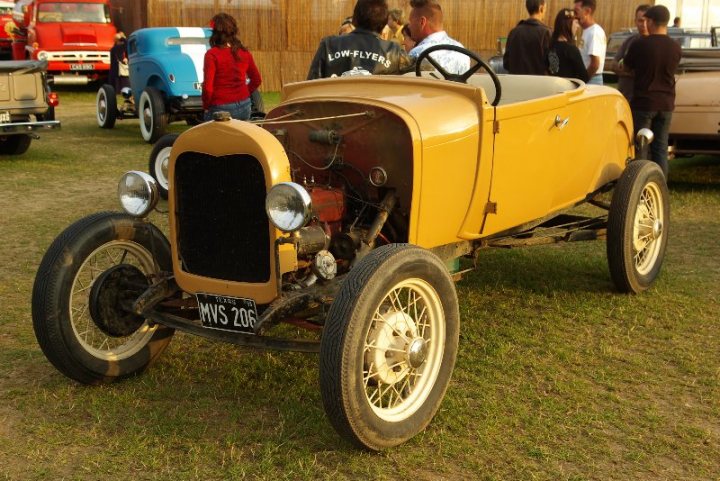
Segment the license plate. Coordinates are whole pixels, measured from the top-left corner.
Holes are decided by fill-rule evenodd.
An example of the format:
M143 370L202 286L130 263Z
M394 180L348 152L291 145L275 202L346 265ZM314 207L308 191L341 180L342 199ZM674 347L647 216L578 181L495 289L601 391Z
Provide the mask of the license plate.
M70 70L94 70L94 65L92 64L70 64Z
M254 334L254 327L257 321L257 310L255 301L251 299L222 296L209 294L199 293L196 294L200 315L202 325L207 328L225 330L245 333L250 334Z
M0 123L7 123L11 122L11 117L10 112L6 111L0 111Z

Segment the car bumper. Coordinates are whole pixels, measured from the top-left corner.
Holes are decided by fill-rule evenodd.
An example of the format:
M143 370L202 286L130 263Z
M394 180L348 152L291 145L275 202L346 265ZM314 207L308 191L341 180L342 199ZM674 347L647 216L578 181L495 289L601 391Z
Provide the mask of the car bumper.
M29 132L44 130L60 129L60 121L38 121L36 122L19 122L0 124L0 135L10 135L25 134Z
M193 97L188 97L187 99L179 98L174 99L171 103L171 108L174 113L179 113L203 112L202 98L198 96Z

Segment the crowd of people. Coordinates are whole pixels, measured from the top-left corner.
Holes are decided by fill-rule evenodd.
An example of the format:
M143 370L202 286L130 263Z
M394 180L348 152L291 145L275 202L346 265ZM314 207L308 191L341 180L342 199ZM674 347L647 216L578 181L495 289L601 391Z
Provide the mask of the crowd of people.
M422 52L436 45L464 46L446 33L443 24L443 11L439 0L410 0L411 9L406 23L403 10L388 8L387 0L357 0L352 16L344 19L337 34L322 38L309 69L307 80L348 75L399 74L411 70ZM508 33L502 66L512 75L551 75L582 80L589 84L602 84L607 41L606 33L595 20L597 0L575 0L572 8L562 8L556 14L552 29L545 23L547 0L525 0L529 17L521 21ZM627 39L615 56L619 78L618 88L630 103L636 129L651 127L656 139L652 146L652 156L667 175L667 136L675 98L674 73L680 59L680 47L666 35L671 14L665 6L639 5L635 12L636 34ZM212 18L210 47L205 57L202 98L207 120L217 111L228 111L234 118L247 119L250 115L250 95L262 82L252 56L239 40L236 19L222 12ZM429 54L434 62L449 74L462 74L470 68L470 57L456 51L438 50Z

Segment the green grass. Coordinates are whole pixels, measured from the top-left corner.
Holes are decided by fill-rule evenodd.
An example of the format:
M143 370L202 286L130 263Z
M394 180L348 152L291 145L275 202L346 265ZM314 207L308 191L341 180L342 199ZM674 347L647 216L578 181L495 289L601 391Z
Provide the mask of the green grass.
M700 157L672 161L670 184L672 215L669 246L662 274L654 289L634 297L613 292L602 242L482 252L477 269L458 284L462 322L459 358L451 385L439 412L427 431L402 446L377 455L355 450L337 436L324 416L317 383L318 357L293 353L254 353L178 333L157 364L140 377L109 386L83 387L63 377L46 361L35 340L31 324L30 297L35 271L50 241L73 220L97 210L117 209L116 181L128 169L146 170L151 147L141 140L136 120L121 120L113 131L95 127L93 92L62 92L58 116L64 125L60 132L44 134L23 157L0 159L0 230L3 246L0 257L0 479L314 479L651 480L720 480L720 325L720 158Z

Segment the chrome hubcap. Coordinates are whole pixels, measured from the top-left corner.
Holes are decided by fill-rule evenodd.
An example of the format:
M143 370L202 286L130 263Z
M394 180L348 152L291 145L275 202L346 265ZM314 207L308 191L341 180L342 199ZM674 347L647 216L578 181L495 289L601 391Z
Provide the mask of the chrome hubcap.
M425 340L421 338L417 338L409 343L407 350L407 360L412 368L419 368L425 361L427 357L427 350L428 352L427 344Z

